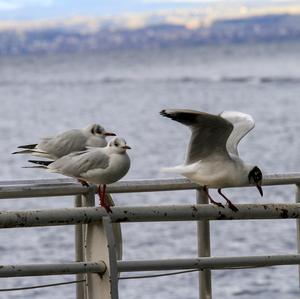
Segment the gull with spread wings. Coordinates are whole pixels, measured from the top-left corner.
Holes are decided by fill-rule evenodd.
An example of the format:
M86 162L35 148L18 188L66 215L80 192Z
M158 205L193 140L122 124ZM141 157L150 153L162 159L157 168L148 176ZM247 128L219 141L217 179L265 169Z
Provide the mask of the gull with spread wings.
M263 196L262 185L262 172L257 166L245 163L240 157L237 148L240 141L254 126L254 121L251 116L240 112L232 111L226 111L218 115L210 114L193 110L181 109L167 109L160 112L161 115L181 123L189 127L192 133L184 164L174 167L164 168L163 171L179 173L187 178L203 187L204 190L212 203L224 208L223 203L215 202L208 192L208 188L217 188L219 193L226 201L230 208L234 211L238 211L237 207L222 193L221 189L225 187L240 186L250 183L255 184L261 196Z

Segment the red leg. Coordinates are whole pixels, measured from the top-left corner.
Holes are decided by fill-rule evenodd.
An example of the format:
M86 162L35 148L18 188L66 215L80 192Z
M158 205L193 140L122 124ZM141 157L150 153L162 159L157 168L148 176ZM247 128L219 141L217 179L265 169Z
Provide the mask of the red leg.
M223 204L219 202L214 201L210 195L208 191L208 187L206 186L204 186L203 189L206 194L208 197L211 203L217 205L217 206L225 208Z
M98 192L100 203L99 201L100 205L101 206L105 206L105 201L102 194L103 194L101 187L101 185L99 185L98 188Z
M110 206L107 202L106 199L106 185L103 185L102 191L101 189L101 185L99 185L98 190L98 192L100 200L100 206L104 207L108 213L112 213L112 209L111 211Z
M226 201L230 209L231 209L235 212L239 211L238 210L238 208L224 195L221 191L221 187L220 189L219 187L218 192Z

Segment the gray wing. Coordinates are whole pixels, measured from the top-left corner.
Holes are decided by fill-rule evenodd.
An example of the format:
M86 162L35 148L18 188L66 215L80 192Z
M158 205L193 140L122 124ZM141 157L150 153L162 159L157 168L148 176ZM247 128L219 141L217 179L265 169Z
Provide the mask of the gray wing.
M57 172L68 176L80 178L83 174L89 170L96 169L104 169L108 167L109 163L109 156L102 152L97 149L90 149L88 150L79 152L75 152L68 155L62 157L54 162L48 166L48 169L53 172Z
M250 131L254 128L255 124L254 120L253 119L250 115L235 111L224 111L219 115L223 118L229 121L233 124L233 130L230 135L228 139L226 144L228 152L235 155L239 155L237 147L241 139Z
M77 129L72 129L74 130L69 130L58 135L52 138L45 138L38 144L37 148L47 153L54 158L59 158L68 154L72 152L84 150L86 145L87 138L81 131Z
M165 116L181 123L187 126L191 129L192 133L186 156L186 164L190 164L206 158L209 156L218 154L228 156L226 145L227 140L234 126L230 122L219 116L193 110L186 110L182 109L178 110L168 110L170 109L161 111L161 115Z

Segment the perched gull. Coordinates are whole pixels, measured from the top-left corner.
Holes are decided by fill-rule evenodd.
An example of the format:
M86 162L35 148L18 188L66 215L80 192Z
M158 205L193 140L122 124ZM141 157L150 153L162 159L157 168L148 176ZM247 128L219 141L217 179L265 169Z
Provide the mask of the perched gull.
M130 159L126 152L127 149L131 149L123 138L116 137L110 141L106 147L101 148L97 147L89 148L87 150L71 153L54 161L46 161L28 160L30 162L41 165L36 167L46 168L49 171L76 178L82 181L92 183L99 185L98 190L101 205L109 212L111 213L110 204L105 201L106 185L120 180L128 172L130 165Z
M209 194L208 189L210 187L217 188L219 193L226 201L233 212L238 210L226 196L221 192L221 188L232 186L240 186L249 183L254 183L262 197L263 193L261 186L262 180L262 172L257 166L246 164L239 156L237 148L239 142L254 126L254 121L251 116L240 112L232 111L226 111L218 115L214 115L193 110L169 109L160 111L160 115L170 118L187 126L191 129L192 133L184 164L178 166L162 169L166 171L179 173L202 186L211 202L219 206L224 207L221 203L215 202Z
M32 154L32 155L56 160L61 157L76 151L81 151L86 149L86 147L104 147L107 145L106 136L115 136L114 133L107 132L103 127L98 124L92 124L87 127L83 129L74 129L68 130L53 137L43 138L41 142L37 144L32 144L19 146L22 150L14 152L13 154Z

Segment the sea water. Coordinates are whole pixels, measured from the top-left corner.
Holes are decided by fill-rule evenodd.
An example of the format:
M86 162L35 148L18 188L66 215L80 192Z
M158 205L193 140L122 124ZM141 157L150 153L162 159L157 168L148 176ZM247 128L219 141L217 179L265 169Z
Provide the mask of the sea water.
M50 136L68 129L84 127L91 123L99 123L107 129L125 138L130 147L131 168L125 179L153 179L173 177L159 172L162 166L172 166L182 163L190 134L187 128L159 115L160 110L167 108L189 108L216 114L226 110L236 110L251 114L255 120L257 126L240 142L239 151L242 158L260 167L264 173L281 173L300 171L299 142L300 82L300 43L261 44L187 48L115 51L110 53L76 54L64 54L49 56L0 57L0 180L37 179L63 177L36 169L24 169L28 156L11 155L18 145L38 142L40 138ZM248 221L211 221L211 244L213 256L231 256L277 254L292 254L296 252L296 225L294 220L270 220ZM197 256L196 224L192 222L122 224L125 259L193 258ZM0 231L0 264L49 263L74 261L74 227L43 227L24 229L9 229ZM279 298L292 299L299 298L298 283L298 271L296 266L282 266L257 269L213 271L213 295L216 299L240 298L244 299ZM120 298L141 299L165 298L180 299L195 299L198 295L198 273L149 279L123 280L119 283ZM234 203L291 203L295 201L294 186L264 187L264 198L260 196L255 188L238 188L223 190ZM134 194L115 194L114 198L118 205L145 205L179 203L196 203L195 191L177 191ZM0 210L16 210L73 207L73 197L0 200ZM75 285L1 294L1 298L74 298ZM22 278L0 279L0 288L16 287L72 280L70 276ZM219 200L218 196L213 189L211 195Z

